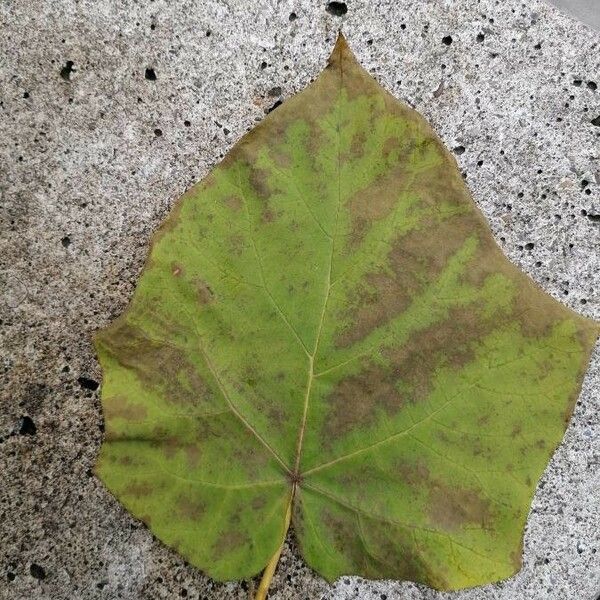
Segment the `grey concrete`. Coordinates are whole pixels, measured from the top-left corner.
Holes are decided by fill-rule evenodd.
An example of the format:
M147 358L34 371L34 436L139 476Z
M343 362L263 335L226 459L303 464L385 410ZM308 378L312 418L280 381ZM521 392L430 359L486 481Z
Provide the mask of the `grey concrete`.
M565 12L572 15L591 27L593 27L600 30L600 0L547 0Z
M126 306L147 251L148 239L175 199L193 182L205 175L275 100L268 91L281 86L283 99L302 89L322 69L340 24L361 61L385 87L423 112L451 148L465 147L457 159L505 254L558 299L586 315L599 317L600 127L592 123L600 116L600 35L543 3L511 0L350 1L344 19L326 13L323 2L293 1L198 0L141 2L133 0L5 0L0 3L0 144L1 226L0 253L2 382L0 392L0 599L145 599L186 598L245 598L253 583L216 585L159 543L112 498L90 471L103 435L99 396L82 377L100 380L89 334L117 316ZM291 542L284 552L271 598L381 598L409 600L587 600L600 591L600 352L596 351L571 426L539 485L526 530L523 571L509 581L455 594L440 594L411 583L359 581L348 576L330 587L305 567ZM157 80L145 80L145 68L154 68ZM450 46L440 40L451 34Z

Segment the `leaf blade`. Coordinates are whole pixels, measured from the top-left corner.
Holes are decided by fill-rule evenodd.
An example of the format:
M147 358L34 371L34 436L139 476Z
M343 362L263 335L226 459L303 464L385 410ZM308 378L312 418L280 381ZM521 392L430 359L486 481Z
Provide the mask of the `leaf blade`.
M519 568L522 533L536 482L562 436L598 333L598 327L549 297L504 257L464 184L454 160L422 117L389 95L359 66L341 36L325 70L306 90L287 101L233 148L221 165L183 197L156 236L148 262L126 315L98 336L97 345L105 376L102 393L108 431L98 464L100 477L137 517L151 506L153 532L215 578L249 577L265 566L282 545L290 497L294 504L292 524L307 562L329 580L343 574L412 579L443 590L466 587L507 577ZM172 536L186 519L165 509L171 503L185 503L199 498L207 513L228 518L188 535ZM148 464L160 465L158 491L137 499L126 486L152 484L144 474ZM120 464L128 456L142 464Z

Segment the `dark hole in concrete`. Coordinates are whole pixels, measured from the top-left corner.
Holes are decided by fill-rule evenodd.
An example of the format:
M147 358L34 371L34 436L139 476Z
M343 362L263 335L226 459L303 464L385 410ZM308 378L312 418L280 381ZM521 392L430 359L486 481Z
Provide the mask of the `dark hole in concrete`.
M10 582L14 581L14 580L16 576L14 573L9 571L6 576L7 576L7 580Z
M66 81L70 81L70 77L72 72L73 72L74 62L69 60L61 70L60 73L61 78L62 78Z
M579 87L582 85L582 80L580 79L576 79L572 82L574 86Z
M446 36L442 38L442 43L448 46L449 46L452 44L453 40L454 39L450 36Z
M462 155L465 151L465 147L461 145L458 146L453 148L453 152L458 155Z
M23 94L23 98L27 99L27 98L31 97L30 96L29 92L24 92Z
M71 242L71 240L69 236L66 236L61 239L61 244L66 248L70 246Z
M99 383L93 379L82 376L78 378L78 382L82 388L87 389L93 391L97 390L99 386Z
M600 127L600 115L591 120L592 125Z
M25 415L20 418L18 432L21 435L35 435L37 431L36 427L33 420L29 416Z
M281 100L277 100L273 105L266 110L266 112L267 114L271 112L277 108L282 104L282 102Z
M155 81L157 78L155 71L153 68L146 68L145 71L145 79L152 81Z
M292 22L297 19L297 14L295 12L291 12L289 15L289 21Z
M275 86L268 91L268 95L271 97L276 97L281 96L282 92L282 88L278 86Z
M588 213L587 216L587 218L593 222L600 222L600 214L592 214Z
M587 87L591 90L593 91L597 90L597 86L596 82L592 81L588 81L587 83Z
M261 63L260 67L262 70L266 69L267 65L268 64L264 61L262 62Z
M191 126L191 122L188 120L184 120L184 126L189 127Z
M538 43L534 45L534 49L539 50L541 50L542 44L540 43Z
M529 242L525 244L525 249L530 250L532 250L534 247L534 243Z
M32 563L30 566L30 572L31 576L37 579L41 580L45 579L46 575L44 568L38 564Z
M154 130L154 134L158 137L162 136L163 132L162 131L160 128L155 128Z
M342 16L346 14L348 10L346 3L342 2L333 1L328 3L326 7L326 11L335 16Z

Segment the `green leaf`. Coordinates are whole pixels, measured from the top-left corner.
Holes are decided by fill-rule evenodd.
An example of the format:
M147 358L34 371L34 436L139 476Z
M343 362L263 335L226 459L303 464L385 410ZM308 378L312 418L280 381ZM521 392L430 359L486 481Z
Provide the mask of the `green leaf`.
M111 491L163 541L216 580L249 578L276 560L288 526L287 514L306 563L330 581L343 574L414 580L445 591L510 577L520 567L523 529L536 483L565 431L599 328L547 295L504 257L470 196L454 160L422 117L384 91L358 64L340 36L326 69L311 86L279 107L239 142L211 175L184 195L154 238L151 253L127 312L97 336L97 349L104 373L102 397L107 432L96 470Z

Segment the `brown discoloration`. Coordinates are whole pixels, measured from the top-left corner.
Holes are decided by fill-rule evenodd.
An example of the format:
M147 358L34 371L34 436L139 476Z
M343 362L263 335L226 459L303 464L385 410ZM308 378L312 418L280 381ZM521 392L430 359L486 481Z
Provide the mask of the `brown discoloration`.
M102 345L116 357L122 365L134 371L143 386L153 392L160 391L168 402L178 405L197 405L200 399L212 400L214 393L208 386L194 365L189 362L184 352L173 346L148 339L140 330L125 323L121 322L106 336L102 338ZM105 410L111 411L111 403L105 399Z
M176 509L178 514L185 519L196 522L202 518L206 510L206 505L201 500L195 499L189 496L184 496L177 499Z
M403 346L386 350L383 354L390 366L369 365L359 373L339 382L328 398L330 410L324 426L325 440L339 437L355 428L371 425L377 417L377 409L383 409L390 415L395 414L405 403L422 401L431 393L435 371L443 367L459 369L474 360L478 341L495 327L494 321L481 319L472 307L450 309L446 319L414 333Z
M222 533L213 545L213 554L217 559L239 550L244 546L250 543L250 539L246 533L234 530L230 530Z
M463 280L476 287L481 287L486 277L500 273L506 280L511 282L514 293L509 317L517 321L524 336L538 339L549 335L555 325L569 317L564 306L544 291L533 281L506 258L496 243L482 215L477 213L473 215L478 219L479 237L480 242L476 254L468 270L464 273ZM583 321L578 315L573 314L572 318Z
M199 278L197 278L193 281L196 289L199 304L204 305L210 304L214 299L214 294L210 286L206 282Z
M229 195L224 200L225 205L231 210L237 212L241 210L243 206L243 202L238 195Z
M386 372L382 367L371 366L361 373L339 382L327 399L329 408L328 416L324 423L323 438L325 443L351 431L356 427L360 427L373 423L379 408L390 414L396 413L405 401L395 387L396 377L394 373Z
M511 438L515 439L516 438L520 436L522 432L522 425L518 423L516 423L511 431Z
M267 503L266 497L264 496L255 496L250 503L251 508L256 511L259 511L265 507Z
M104 414L106 419L113 419L118 418L136 422L143 421L147 415L147 411L146 407L140 404L132 403L124 396L120 395L104 398Z
M459 369L474 360L476 347L479 340L496 326L492 321L480 320L476 311L471 307L450 309L446 319L420 331L414 333L403 347L389 349L385 354L395 367L399 379L411 387L411 401L418 401L425 398L431 393L435 370L441 367L448 367Z
M161 449L168 460L175 458L179 452L183 452L186 458L188 469L197 469L201 455L201 451L198 443L185 441L173 435L164 437L153 442L152 446Z
M124 488L123 493L124 495L129 496L136 498L143 498L152 495L156 488L157 487L148 482L131 482Z
M348 201L348 208L352 221L349 243L350 249L354 249L359 246L368 230L374 222L388 217L396 208L400 193L405 191L411 176L407 169L405 162L401 159L391 160L391 153L394 152L394 157L401 150L405 151L404 158L407 158L411 147L403 148L397 138L389 138L386 142L378 159L386 164L391 163L388 168L368 186L357 191Z
M275 220L276 216L275 212L269 208L266 208L261 214L261 218L263 223L271 223Z
M368 274L360 289L354 291L358 300L349 315L352 325L337 336L336 345L340 347L346 347L365 338L375 329L387 323L404 311L427 286L435 282L454 254L463 247L467 238L473 235L473 220L469 214L450 217L430 229L424 222L418 228L399 237L393 244L388 256L388 264L392 273L381 272Z
M244 469L250 478L258 478L264 471L270 460L269 454L266 453L260 449L244 447L239 449L235 448L232 453L233 457Z
M200 456L200 449L197 445L192 443L185 446L184 450L186 455L187 461L189 468L194 469L198 467Z
M431 523L448 531L454 531L470 524L479 526L486 530L493 519L493 514L490 501L486 498L482 498L474 489L461 489L433 480L428 483L429 497L427 511Z
M362 516L363 526L358 529L356 516L353 512L350 517L342 517L326 509L317 517L312 517L312 521L318 520L326 530L326 538L338 552L350 560L354 571L372 579L389 578L416 581L427 581L431 583L443 583L442 572L433 573L423 559L415 546L414 540L409 530L397 525Z
M246 248L246 242L245 237L239 234L229 235L228 240L230 249L233 254L238 257L241 256Z
M183 275L184 271L183 267L178 263L174 262L171 265L171 274L175 277L180 277Z
M421 485L430 479L430 472L424 461L419 461L416 463L411 463L400 459L396 462L395 469L399 473L402 480L405 483L412 486Z
M520 570L522 566L523 543L522 540L518 551L514 551L510 553L510 559L516 572Z
M283 427L286 423L288 416L286 412L284 407L279 404L268 406L267 411L270 424L271 423L275 426L279 428Z

